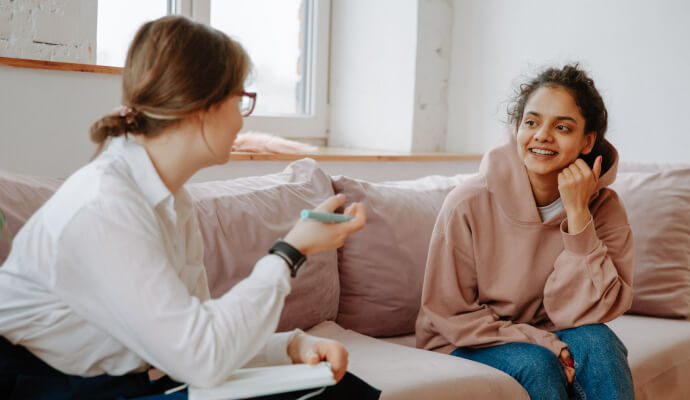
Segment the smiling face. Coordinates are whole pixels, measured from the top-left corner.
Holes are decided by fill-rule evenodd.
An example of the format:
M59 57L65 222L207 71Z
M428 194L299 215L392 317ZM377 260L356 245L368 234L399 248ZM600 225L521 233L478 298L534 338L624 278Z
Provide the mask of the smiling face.
M573 97L567 89L559 86L542 86L531 95L525 105L523 116L518 127L517 138L518 153L526 168L530 181L547 179L551 182L555 182L559 173L577 159L580 154L588 154L594 145L596 132L584 133L585 120Z

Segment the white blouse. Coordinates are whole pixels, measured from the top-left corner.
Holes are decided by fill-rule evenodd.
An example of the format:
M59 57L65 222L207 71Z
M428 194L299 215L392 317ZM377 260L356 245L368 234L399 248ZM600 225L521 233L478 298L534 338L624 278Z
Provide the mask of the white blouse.
M0 269L0 334L13 343L22 345L50 365L67 374L89 376L103 374L118 375L142 371L153 365L177 380L199 386L211 386L222 382L232 371L249 363L253 365L291 363L285 349L294 332L274 334L285 299L291 289L288 269L280 256L268 255L259 260L250 276L219 298L211 300L203 260L203 242L190 197L184 187L174 196L164 185L145 149L132 141L116 137L104 153L69 177L55 194L27 222L15 237L9 257Z

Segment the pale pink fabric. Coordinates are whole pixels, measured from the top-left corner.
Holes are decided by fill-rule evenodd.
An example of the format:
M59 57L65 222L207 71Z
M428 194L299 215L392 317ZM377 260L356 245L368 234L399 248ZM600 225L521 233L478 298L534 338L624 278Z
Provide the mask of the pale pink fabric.
M632 371L636 400L685 400L690 399L690 352L690 321L657 318L629 315L624 315L608 324L625 345L628 350L628 360Z
M35 211L39 208L48 200L61 184L63 180L58 178L38 177L12 173L7 171L0 170L0 207L7 218L7 224L5 228L9 227L13 236L16 236L19 230ZM3 231L2 236L0 236L0 266L5 260L9 252L9 237L7 231Z
M617 191L627 210L635 245L634 274L634 293L633 302L630 312L657 316L690 318L690 165L638 165L623 165L617 179L611 187Z
M378 389L382 390L381 400L417 400L424 399L443 400L466 399L499 400L528 400L529 396L523 387L513 378L501 371L488 366L465 359L399 345L372 338L344 328L331 321L314 326L308 333L341 341L347 349L349 354L348 370Z
M258 132L246 132L238 135L232 147L232 151L239 152L264 153L295 154L316 152L317 147L304 143L284 138L270 134Z
M622 341L628 350L628 358L632 373L637 400L652 400L656 399L673 400L683 400L690 399L690 380L685 379L690 368L690 321L663 319L628 315L624 315L607 324ZM405 335L396 337L381 339L386 342L415 348L415 335ZM488 400L501 397L485 397ZM349 348L352 352L356 350Z
M195 203L195 207L205 246L204 262L207 272L211 294L214 298L223 294L239 281L249 275L256 261L263 256L277 239L283 237L297 221L301 210L315 207L333 194L330 178L310 159L303 159L290 164L284 171L274 174L230 180L188 184L187 188ZM338 305L339 289L336 250L309 256L307 261L293 281L292 292L288 297L277 330L282 331L298 328L306 329L322 321L335 319Z
M429 242L435 219L447 193L465 179L468 175L459 175L451 177L434 176L408 181L373 183L342 176L333 178L335 193L344 193L347 197L347 203L362 202L367 212L367 224L363 230L349 238L339 252L339 266L341 293L337 322L344 327L372 336L391 336L414 332L414 325L420 303L421 290Z
M633 242L625 211L615 192L606 188L616 177L617 153L608 143L597 190L588 203L593 219L579 232L568 232L566 215L564 209L546 221L541 221L524 165L517 155L515 136L508 134L504 143L488 152L483 158L478 176L469 179L452 191L446 198L432 234L416 333L418 347L449 353L459 346L483 347L514 342L524 342L542 345L557 355L567 346L552 331L610 321L628 310L632 301Z

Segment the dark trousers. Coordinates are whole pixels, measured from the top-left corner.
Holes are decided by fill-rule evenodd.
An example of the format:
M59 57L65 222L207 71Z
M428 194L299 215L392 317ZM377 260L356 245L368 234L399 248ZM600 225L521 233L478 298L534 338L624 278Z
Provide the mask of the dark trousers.
M48 365L21 346L15 346L0 335L0 400L66 400L133 399L137 398L148 399L184 400L187 396L185 392L179 392L169 396L162 396L163 391L181 385L167 377L150 382L147 372L117 376L104 375L93 377L83 377L64 374ZM375 400L379 398L380 392L349 372L339 383L326 389L322 394L312 399L334 400L349 399ZM283 400L296 399L312 390L262 397L261 400Z

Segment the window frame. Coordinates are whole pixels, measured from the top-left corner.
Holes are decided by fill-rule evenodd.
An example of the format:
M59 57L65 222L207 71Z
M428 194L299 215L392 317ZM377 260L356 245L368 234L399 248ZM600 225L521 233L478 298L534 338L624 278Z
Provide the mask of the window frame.
M330 30L331 16L331 0L303 0L307 3L305 19L308 31L304 45L307 54L307 58L311 63L310 68L306 68L307 74L304 92L311 94L305 98L309 99L305 105L307 114L299 115L270 114L258 115L254 114L245 119L243 131L257 131L269 133L293 139L299 139L319 142L323 145L327 144L329 117L328 90ZM206 24L210 24L210 0L168 0L168 12L187 16L195 20ZM260 92L257 101L262 101Z

